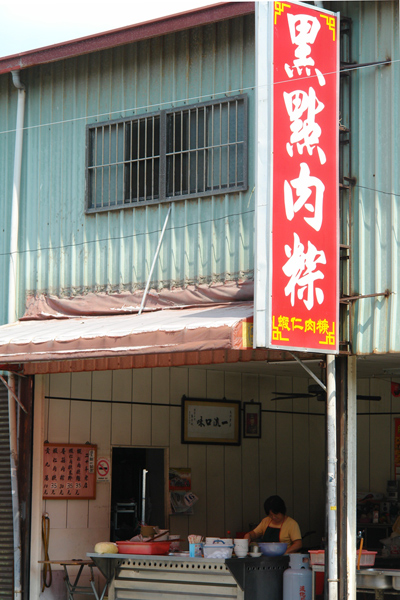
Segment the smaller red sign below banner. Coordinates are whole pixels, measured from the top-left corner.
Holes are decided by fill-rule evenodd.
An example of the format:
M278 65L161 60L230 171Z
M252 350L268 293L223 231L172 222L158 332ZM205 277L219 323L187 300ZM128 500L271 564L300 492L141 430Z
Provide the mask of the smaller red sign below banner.
M391 382L391 392L392 396L396 397L400 397L400 383L396 382Z

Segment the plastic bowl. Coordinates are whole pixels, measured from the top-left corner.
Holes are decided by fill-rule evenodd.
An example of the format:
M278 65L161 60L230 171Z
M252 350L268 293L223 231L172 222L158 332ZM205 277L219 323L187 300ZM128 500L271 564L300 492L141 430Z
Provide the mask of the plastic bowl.
M284 554L287 548L287 543L263 543L259 543L258 545L261 552L264 556L274 557L275 556L280 556Z

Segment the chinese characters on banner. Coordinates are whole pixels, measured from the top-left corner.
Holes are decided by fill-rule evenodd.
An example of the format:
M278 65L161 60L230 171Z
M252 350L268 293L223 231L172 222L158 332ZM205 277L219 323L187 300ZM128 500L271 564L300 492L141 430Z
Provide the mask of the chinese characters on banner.
M273 29L273 160L271 266L270 347L309 350L331 353L338 353L338 312L339 302L338 279L339 250L338 217L338 140L339 124L338 101L338 61L339 21L336 15L293 2L274 2Z
M60 444L44 443L43 499L94 499L96 495L96 446L87 444Z

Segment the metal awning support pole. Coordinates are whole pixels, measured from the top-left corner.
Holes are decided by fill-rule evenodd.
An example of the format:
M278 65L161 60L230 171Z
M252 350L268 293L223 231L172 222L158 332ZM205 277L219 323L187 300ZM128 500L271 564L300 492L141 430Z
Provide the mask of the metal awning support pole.
M296 355L291 352L289 352L293 357L302 367L320 386L325 392L328 391L326 387L320 379L302 362Z
M338 545L337 524L337 443L336 388L335 355L327 355L327 404L326 408L327 430L327 500L326 504L327 512L327 526L328 530L327 535L326 562L328 588L328 596L329 600L338 600L338 573L337 550Z
M162 242L165 231L167 225L171 210L172 206L169 207L169 208L160 237L151 268L149 274L146 286L138 314L140 315L145 305L146 300L151 280L152 275L158 256Z
M28 414L28 412L23 405L16 394L15 393L13 389L7 382L4 378L4 377L0 375L0 380L4 385L7 389L11 395L25 413L26 414ZM10 378L15 376L14 374L10 374Z

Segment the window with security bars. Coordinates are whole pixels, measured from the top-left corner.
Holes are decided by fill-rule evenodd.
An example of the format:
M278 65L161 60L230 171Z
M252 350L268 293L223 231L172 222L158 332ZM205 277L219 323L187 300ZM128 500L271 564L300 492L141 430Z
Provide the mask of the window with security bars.
M247 189L247 96L240 96L232 98L163 111L153 114L87 126L87 212L93 212L150 203L225 193Z

